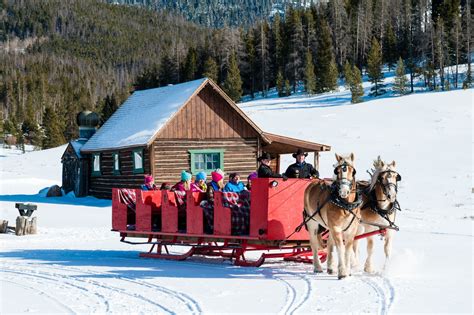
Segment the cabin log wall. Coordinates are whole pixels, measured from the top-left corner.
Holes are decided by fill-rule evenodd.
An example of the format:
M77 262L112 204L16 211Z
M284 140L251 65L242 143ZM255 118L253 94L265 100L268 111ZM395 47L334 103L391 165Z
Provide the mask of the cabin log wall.
M111 199L112 188L138 188L144 183L144 174L151 174L150 163L150 156L148 148L143 148L143 162L144 172L139 174L133 174L133 164L132 155L133 149L126 149L119 151L101 151L101 176L91 176L89 186L89 194L98 198L104 198ZM112 153L119 152L120 168L120 174L115 175L113 171L113 164Z
M190 170L190 154L187 150L194 149L224 149L224 172L228 174L232 172L238 172L244 181L249 174L257 170L257 139L238 139L183 140L182 139L168 140L156 140L153 145L154 149L154 156L155 182L159 184L166 182L174 184L180 180L180 174L182 170ZM227 175L225 180L227 181Z

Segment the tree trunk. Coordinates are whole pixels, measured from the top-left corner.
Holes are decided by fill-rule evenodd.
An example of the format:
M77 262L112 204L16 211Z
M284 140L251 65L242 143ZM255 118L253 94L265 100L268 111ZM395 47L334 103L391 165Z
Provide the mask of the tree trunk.
M0 220L0 233L7 233L8 227L8 221L6 220Z

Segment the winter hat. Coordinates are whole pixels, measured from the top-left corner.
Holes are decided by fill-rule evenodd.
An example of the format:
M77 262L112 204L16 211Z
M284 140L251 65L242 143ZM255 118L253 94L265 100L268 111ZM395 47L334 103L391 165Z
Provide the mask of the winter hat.
M200 171L202 172L199 172L195 175L196 181L202 180L206 180L207 176L207 175L204 171Z
M191 179L192 178L192 174L188 173L187 171L183 170L181 173L181 180L183 181L187 181Z
M254 180L252 179L258 178L258 174L256 172L252 172L248 177L247 179L250 180Z
M153 183L154 181L154 179L152 175L145 175L144 180L145 184Z
M224 176L222 171L220 172L219 173L219 168L218 170L211 172L211 177L214 182L218 182L223 179Z
M274 159L269 153L265 152L264 151L260 157L258 157L257 161L261 161L267 159L265 160L270 160Z
M299 155L304 155L306 157L308 156L308 152L307 154L304 150L303 151L300 147L296 152L292 154L293 158L295 158Z

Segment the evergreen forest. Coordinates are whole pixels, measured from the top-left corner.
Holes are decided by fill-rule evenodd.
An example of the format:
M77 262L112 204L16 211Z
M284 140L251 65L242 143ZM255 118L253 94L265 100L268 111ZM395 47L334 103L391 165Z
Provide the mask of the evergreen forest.
M311 95L336 90L342 78L352 93L353 102L361 101L361 76L366 73L373 86L372 93L375 97L384 93L382 65L397 73L396 89L399 94L413 93L414 79L423 80L426 90L444 90L471 86L472 18L473 14L470 0L344 0L322 1L307 7L284 6L284 11L264 18L219 27L209 26L189 14L178 14L172 10L151 10L142 6L121 5L110 1L88 0L75 1L71 0L0 0L0 132L8 136L9 143L28 143L45 148L54 147L79 136L75 115L84 109L99 112L102 124L133 91L179 83L207 76L217 82L237 102L244 94L251 98L258 94L265 97L271 88L276 88L281 96L290 95L302 87ZM466 75L460 77L457 65L469 64ZM456 66L453 71L445 71L447 66Z

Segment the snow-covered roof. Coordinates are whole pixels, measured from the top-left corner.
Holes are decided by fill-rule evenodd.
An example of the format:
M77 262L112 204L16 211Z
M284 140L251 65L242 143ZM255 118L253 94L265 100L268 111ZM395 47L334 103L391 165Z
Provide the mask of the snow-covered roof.
M108 149L117 149L127 147L147 145L159 131L176 113L189 99L194 93L199 88L209 79L203 78L179 84L134 92L122 105L86 143L80 151L85 152L96 151Z
M83 146L85 141L81 141L80 139L78 140L70 141L70 143L74 150L78 158L82 158L80 151Z

